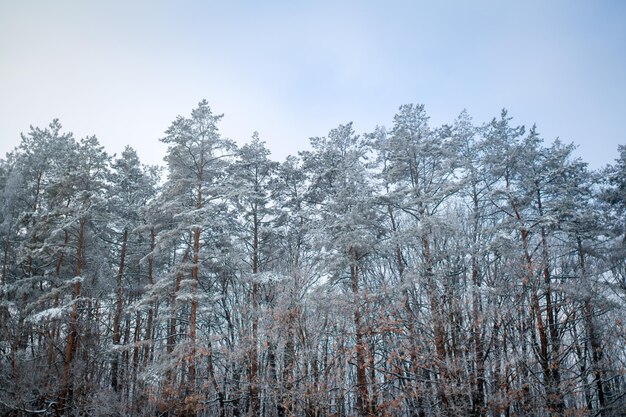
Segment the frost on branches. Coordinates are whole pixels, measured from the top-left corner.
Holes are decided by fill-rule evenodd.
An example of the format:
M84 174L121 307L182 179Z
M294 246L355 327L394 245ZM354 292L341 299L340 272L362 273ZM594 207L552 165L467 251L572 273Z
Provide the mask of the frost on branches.
M505 110L487 124L475 125L467 111L443 126L432 126L424 104L402 105L388 126L358 134L351 122L331 129L326 137L311 138L311 149L276 163L258 132L242 147L220 135L220 119L204 100L188 116L175 118L160 140L168 146L165 169L144 165L130 146L119 156L108 156L94 135L78 140L55 120L45 128L31 127L15 150L0 161L0 415L332 416L336 415L439 416L616 416L626 408L626 148L621 146L615 163L595 172L573 155L574 145L542 140L539 128L518 126Z

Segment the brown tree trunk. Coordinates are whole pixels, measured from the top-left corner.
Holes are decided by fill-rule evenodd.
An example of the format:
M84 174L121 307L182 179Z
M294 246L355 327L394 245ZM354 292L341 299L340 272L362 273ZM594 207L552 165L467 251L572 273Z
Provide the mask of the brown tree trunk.
M64 230L64 241L61 247L60 253L56 264L55 271L57 278L60 278L60 273L62 264L64 259L65 249L68 243L69 239L69 234L67 230ZM66 208L68 208L71 202L71 198L68 198L66 205Z
M116 301L113 320L113 326L112 341L115 349L119 345L121 337L120 330L120 324L123 304L122 293L122 279L124 272L128 232L125 228L123 235L118 272L116 276ZM119 353L114 349L111 365L111 386L116 393L119 389L118 384Z
M253 215L253 234L252 257L252 271L253 275L252 290L252 324L251 345L249 355L249 381L250 411L255 414L258 412L260 407L258 395L258 305L258 294L259 286L254 275L258 274L259 270L259 247L258 224L257 212L255 205Z
M602 367L601 363L603 354L603 349L601 344L598 339L593 321L593 307L588 298L584 302L584 313L587 335L591 348L592 367L600 411L600 415L604 417L606 415L605 408L606 404L605 389L602 379ZM577 236L577 249L579 261L579 265L581 270L581 279L587 280L585 258L581 238ZM586 281L583 285L587 285Z
M367 365L366 360L366 346L364 338L364 327L361 321L360 302L359 279L358 275L359 271L357 266L358 258L354 250L351 250L352 260L352 265L350 266L351 278L351 286L353 295L354 309L353 317L355 328L356 371L356 386L357 390L356 403L356 410L359 416L365 416L369 415L370 407L370 401L366 373L366 369Z
M139 365L140 353L139 342L140 344L141 322L141 312L137 310L135 317L135 322L133 336L133 343L132 368L132 385L129 389L130 393L132 389L133 396L132 397L132 403L136 402L138 395L138 391L137 382Z
M293 400L291 391L293 387L293 373L295 358L295 350L293 330L294 313L291 308L287 314L288 326L284 350L282 384L281 394L278 403L277 415L281 417L291 416L293 409Z
M195 227L193 231L193 248L191 278L191 302L189 318L189 353L188 360L189 364L188 369L188 391L190 396L187 402L187 411L192 415L196 412L198 407L196 393L196 338L197 316L197 301L196 294L198 282L200 241L201 227ZM197 192L196 209L202 209L202 186L201 182L202 176L202 170L199 175L199 182Z
M472 261L472 282L473 286L472 295L472 332L475 355L475 373L473 381L472 402L472 415L476 417L483 416L485 403L484 392L484 364L485 358L482 337L482 323L480 315L480 307L481 303L479 291L480 283L478 273L477 261L474 254Z
M81 283L80 276L82 272L83 262L84 231L86 222L85 218L79 219L79 226L76 256L75 281L73 287L72 301L73 300L69 323L65 349L63 371L61 383L61 391L56 414L61 415L65 414L65 408L68 402L71 400L72 392L70 377L72 360L76 349L77 328L78 314L78 299L80 295Z
M528 234L526 227L522 224L520 231L520 235L522 242L526 269L523 283L524 287L530 287L530 314L535 320L536 328L540 343L538 352L539 356L538 360L542 370L546 392L546 405L550 413L554 399L552 391L552 371L550 368L548 336L541 309L536 287L533 283L534 279L534 269L529 249ZM522 222L521 214L515 209L517 219ZM524 397L523 401L528 400Z
M131 317L129 313L125 314L124 335L122 342L122 346L126 346L122 351L122 365L120 375L120 379L121 391L125 404L127 399L130 392L129 378L130 372L129 373L130 359L130 352L127 346L130 344L130 337Z
M542 264L542 272L544 279L544 294L546 305L546 316L551 348L549 355L549 369L550 369L548 385L548 408L556 415L561 415L565 407L564 401L560 386L561 382L559 357L560 344L557 319L558 310L553 305L551 285L551 275L549 267L549 256L547 238L545 227L541 226L540 230L541 238L542 256L543 260ZM543 217L543 212L540 189L537 189L537 206L540 216Z
M154 304L151 300L147 315L145 334L144 339L146 343L144 347L143 356L143 366L145 367L151 355L152 349L152 337L154 309ZM153 252L155 248L156 239L156 235L154 227L152 227L150 233L150 254L148 257L148 262L147 279L150 286L154 285L153 272Z
M513 200L508 199L516 219L520 226L520 235L523 251L523 256L525 263L525 272L522 284L524 289L529 288L530 294L530 316L535 318L536 328L540 343L538 355L538 360L542 370L547 399L546 403L549 413L554 404L555 392L553 392L552 371L550 367L549 348L549 343L548 336L542 313L534 277L535 267L534 268L529 245L529 232L526 226L523 218L517 206ZM529 400L526 395L521 401L526 404ZM509 180L507 176L506 181L506 188L508 193L509 185Z
M480 290L481 282L478 267L478 211L479 209L478 196L475 183L473 186L473 221L471 257L472 297L472 321L471 326L475 357L474 372L472 383L472 408L471 415L474 417L482 417L485 413L484 409L485 405L484 386L485 382L484 375L484 363L485 359L483 343L481 312L481 301Z

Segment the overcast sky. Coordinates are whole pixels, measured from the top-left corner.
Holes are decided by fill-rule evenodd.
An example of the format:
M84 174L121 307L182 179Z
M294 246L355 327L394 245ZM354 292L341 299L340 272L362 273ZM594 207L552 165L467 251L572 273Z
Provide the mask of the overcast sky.
M215 113L225 113L220 129L223 135L243 144L258 130L277 160L307 148L309 136L323 136L338 124L353 121L357 133L369 132L377 125L390 125L397 108L404 103L424 103L434 125L450 122L466 107L477 123L489 122L505 106L516 123L528 125L536 122L540 133L549 142L558 137L579 146L578 154L595 169L617 158L617 144L626 144L626 1L555 0L551 1L308 1L12 1L0 1L0 156L15 147L30 125L45 126L55 117L79 138L94 133L111 153L120 152L127 143L136 148L145 163L160 163L166 148L158 140L177 115L186 115L205 97Z

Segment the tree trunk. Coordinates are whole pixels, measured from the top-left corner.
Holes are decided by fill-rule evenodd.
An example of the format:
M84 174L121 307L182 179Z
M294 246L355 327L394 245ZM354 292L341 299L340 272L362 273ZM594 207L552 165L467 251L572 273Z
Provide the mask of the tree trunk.
M224 399L224 393L220 389L216 379L215 372L213 364L213 353L212 344L210 338L207 341L207 374L210 380L210 382L217 396L218 404L218 413L219 417L225 417Z
M523 257L525 264L525 272L522 284L524 288L529 288L530 294L530 316L535 318L536 329L540 343L538 355L538 360L542 370L546 392L546 406L552 415L553 409L559 401L555 401L561 392L554 389L549 353L549 343L548 336L542 313L534 277L535 268L533 263L529 246L529 232L526 226L523 218L514 201L510 198L509 202L516 218L520 226L519 230L523 251ZM506 188L508 193L509 185L509 181L506 177ZM523 398L523 401L528 401L528 398Z
M258 284L254 275L258 274L259 270L259 247L258 224L256 206L253 215L253 234L252 257L252 271L253 275L252 290L252 324L251 345L249 355L249 382L250 410L253 415L259 411L258 386L258 296Z
M606 404L605 391L602 378L602 367L601 363L603 354L603 349L601 344L598 339L593 321L593 307L588 297L584 302L584 313L587 335L591 348L592 367L600 411L600 415L603 417L606 415L605 408ZM577 236L577 249L582 280L588 279L586 269L585 258L581 238ZM589 284L585 280L582 284L586 286Z
M6 278L8 262L9 240L8 235L3 241L3 258L2 273L0 281L0 285L4 285L6 282Z
M170 308L170 316L168 320L166 343L166 352L171 355L173 353L177 340L177 323L176 298L179 291L185 268L189 255L189 251L187 249L183 256L178 270L175 275L174 286L173 290L170 296L169 304ZM179 366L177 360L176 364L171 368L166 371L166 376L165 385L168 392L167 396L164 401L172 402L179 401L176 394L181 391L175 387L178 379ZM181 383L183 382L181 377Z
M472 215L472 228L471 268L472 286L472 321L471 326L475 360L472 384L472 408L471 415L474 417L480 417L484 415L485 400L484 395L484 363L485 359L483 343L481 312L481 301L480 290L481 282L478 267L478 211L479 209L478 196L475 183L472 187L473 210Z
M133 404L138 396L138 391L137 382L139 365L140 353L139 342L140 344L141 322L141 312L136 310L135 318L135 322L133 336L133 342L132 369L132 379L131 384L133 385L129 388L129 392L133 392L132 400Z
M83 254L84 232L86 221L85 217L79 220L79 226L76 255L75 281L73 287L72 301L73 300L69 323L65 349L63 372L61 383L61 392L57 410L57 414L61 415L65 414L65 408L67 404L71 400L72 392L70 376L73 357L76 350L77 327L78 315L78 299L80 295L81 283L81 276L83 264Z
M116 393L119 389L118 384L119 353L116 349L120 342L121 335L120 332L120 324L123 304L122 293L122 278L124 273L126 252L128 233L127 229L124 229L118 271L116 278L116 301L113 322L113 327L112 340L114 347L113 356L111 364L111 386Z
M201 227L195 227L193 231L193 248L191 278L191 302L189 318L189 343L188 390L190 397L187 401L187 410L192 415L197 411L196 384L196 365L195 361L196 351L197 303L196 293L198 282L200 241ZM202 208L202 187L201 183L202 177L202 171L200 171L197 193L196 207L198 210Z
M357 262L358 260L354 250L351 250L352 254L352 265L350 266L351 278L351 286L353 295L354 309L353 317L355 328L356 371L356 386L357 390L356 403L356 409L359 416L369 416L370 402L366 373L366 369L367 365L366 360L366 347L364 337L364 327L361 321L359 283Z
M282 384L281 394L278 403L277 415L280 417L290 416L293 411L293 400L291 391L293 387L293 372L295 357L295 348L293 338L293 325L294 315L291 308L287 314L288 326L284 350Z
M399 277L399 281L402 289L403 305L406 315L406 323L410 344L410 373L413 376L409 378L414 382L411 385L411 395L406 398L409 409L412 417L425 417L422 395L419 384L418 374L420 369L418 355L417 336L414 323L414 313L410 303L410 294L405 276L405 263L403 258L402 249L399 244L396 244L395 251L395 259ZM388 205L388 212L391 224L393 236L397 234L398 230L392 207ZM404 385L404 379L401 380Z
M448 380L448 375L446 363L447 359L445 344L445 333L438 302L436 295L436 284L433 269L433 264L430 249L430 241L426 238L422 238L422 252L424 259L426 283L426 287L432 316L435 350L437 358L437 366L439 371L438 392L441 405L441 415L445 416L449 416L449 404L446 392Z
M144 339L146 343L143 354L143 366L146 366L152 352L152 337L154 309L154 304L151 300L148 311ZM148 266L147 275L148 285L152 286L154 284L153 271L153 252L155 248L156 238L156 233L154 227L152 227L150 233L150 254L148 257Z
M560 386L561 382L559 357L560 344L557 319L558 311L553 305L551 286L551 275L549 267L549 258L547 238L545 227L540 226L542 254L542 272L544 279L544 294L546 306L546 316L551 348L549 356L549 370L550 368L548 387L548 409L552 411L555 415L561 415L565 407L564 401ZM540 189L537 189L537 206L540 217L543 217L543 212Z

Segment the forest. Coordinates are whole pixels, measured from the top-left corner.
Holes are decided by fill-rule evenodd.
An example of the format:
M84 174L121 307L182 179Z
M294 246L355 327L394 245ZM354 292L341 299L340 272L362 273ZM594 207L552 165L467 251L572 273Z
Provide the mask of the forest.
M220 118L204 99L186 116L176 117L160 140L167 145L164 167L144 165L130 145L119 155L109 155L95 136L77 139L56 120L22 134L20 144L0 162L0 416L308 416L451 416L625 416L626 402L626 145L618 147L615 162L595 171L575 155L575 146L558 141L544 142L537 127L518 126L505 109L488 123L476 125L465 110L449 124L432 127L423 104L401 105L390 126L357 135L351 122L334 128L324 137L310 138L310 149L276 163L257 132L242 147L219 134Z

